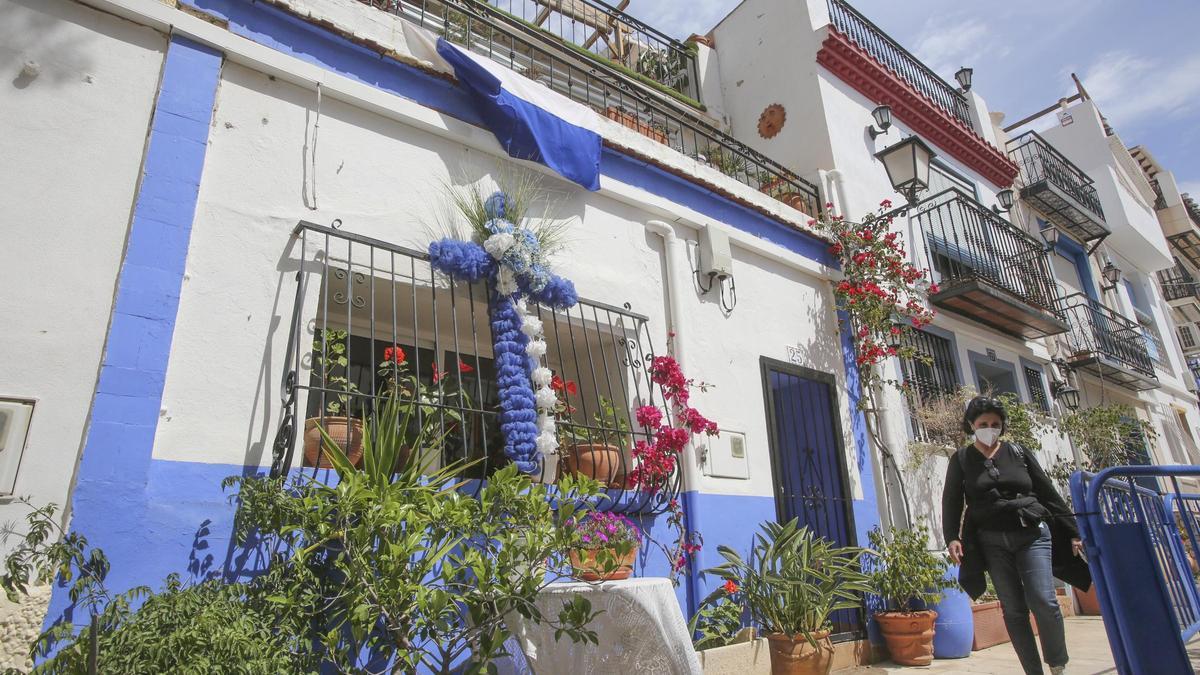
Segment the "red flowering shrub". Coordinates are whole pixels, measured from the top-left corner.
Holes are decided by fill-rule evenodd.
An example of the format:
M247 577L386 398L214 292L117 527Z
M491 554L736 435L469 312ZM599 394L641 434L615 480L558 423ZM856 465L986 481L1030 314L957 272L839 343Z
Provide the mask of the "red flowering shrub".
M903 346L903 336L908 330L925 326L932 322L934 313L926 304L926 292L920 287L927 273L907 262L907 252L898 239L898 233L890 230L892 218L883 216L884 210L891 206L890 200L884 200L878 213L870 214L860 223L847 222L842 216L828 216L810 223L816 231L826 234L834 241L828 251L840 260L844 278L833 286L839 309L848 313L856 350L856 361L865 384L878 377L871 367L893 356L912 357L913 348ZM928 292L936 293L939 289L933 283Z

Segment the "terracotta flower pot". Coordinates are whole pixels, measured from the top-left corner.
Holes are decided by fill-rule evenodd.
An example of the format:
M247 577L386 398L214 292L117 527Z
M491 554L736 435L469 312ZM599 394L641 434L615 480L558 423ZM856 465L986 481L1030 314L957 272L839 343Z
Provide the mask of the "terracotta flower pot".
M1003 617L1001 606L998 600L974 604L972 608L974 627L974 636L972 646L972 651L977 651L1008 642L1010 638Z
M1056 598L1060 607L1060 611L1063 617L1070 617L1075 615L1074 606L1071 597L1068 593L1066 588L1058 588L1056 591Z
M791 635L775 633L765 635L769 644L772 675L825 675L830 672L833 660L834 650L827 630L811 634L818 644L814 647L802 634Z
M874 615L884 636L892 660L897 664L913 666L927 666L933 661L933 639L937 612L928 610L913 612L881 612Z
M1073 589L1077 601L1079 605L1080 615L1087 616L1097 616L1101 615L1101 611L1096 590L1096 586L1093 584L1086 593L1076 588Z
M585 581L598 581L621 580L626 579L631 575L634 561L639 548L635 545L628 553L617 558L618 566L615 570L608 572L603 571L596 561L596 555L600 549L593 549L573 550L569 551L569 558L576 577Z
M611 445L581 443L570 446L561 456L559 462L559 476L570 474L586 476L612 487L624 487L625 475L620 448Z
M618 122L628 128L633 129L645 136L663 144L667 143L667 137L665 132L652 125L643 122L635 115L613 107L608 107L605 112L605 116L610 119Z
M362 458L362 446L363 432L361 420L343 417L316 417L305 420L304 443L305 467L332 468L332 464L322 449L322 438L317 425L321 425L329 436L346 455L354 466L359 466ZM316 464L320 455L320 464Z

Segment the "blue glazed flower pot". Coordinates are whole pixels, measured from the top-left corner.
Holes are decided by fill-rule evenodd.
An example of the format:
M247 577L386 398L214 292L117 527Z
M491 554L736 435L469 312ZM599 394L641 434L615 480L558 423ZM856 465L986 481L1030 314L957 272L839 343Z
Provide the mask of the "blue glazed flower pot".
M974 631L973 616L970 598L957 584L958 566L951 565L946 574L946 579L955 582L953 586L944 590L944 599L930 608L938 612L933 645L935 658L944 659L963 658L969 656L971 652Z

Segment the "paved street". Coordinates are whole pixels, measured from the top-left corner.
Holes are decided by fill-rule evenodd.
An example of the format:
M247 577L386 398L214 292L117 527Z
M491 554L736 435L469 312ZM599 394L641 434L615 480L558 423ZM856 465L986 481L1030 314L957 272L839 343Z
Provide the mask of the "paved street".
M922 668L903 667L887 662L872 666L836 671L839 675L873 675L885 673L911 673L916 672L961 673L996 675L1021 675L1022 671L1010 644L1006 643L992 648L973 653L969 658L950 660L935 660L930 667ZM1066 619L1068 644L1071 660L1067 670L1068 675L1096 675L1116 672L1101 618L1089 617L1071 617Z

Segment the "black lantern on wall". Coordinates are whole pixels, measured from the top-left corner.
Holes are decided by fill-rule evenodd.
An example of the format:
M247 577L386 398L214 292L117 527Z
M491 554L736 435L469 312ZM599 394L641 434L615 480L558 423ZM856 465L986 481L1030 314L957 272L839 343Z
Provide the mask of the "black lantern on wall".
M1060 380L1054 380L1052 383L1052 396L1061 403L1069 412L1075 412L1080 407L1080 391L1076 388L1071 386L1068 382Z
M1012 209L1014 202L1014 195L1013 190L1005 188L997 193L998 205L992 205L992 211L998 214L1008 212Z
M1122 271L1112 263L1109 259L1105 264L1101 271L1102 276L1109 284L1101 287L1103 291L1109 291L1114 290L1121 280L1122 276Z
M872 115L875 125L868 125L867 129L872 141L878 136L888 133L892 123L890 106L886 105L879 105L872 111Z
M914 134L880 151L875 155L883 164L893 189L905 197L909 205L915 204L919 193L927 189L929 185L930 163L936 153Z
M1046 223L1046 225L1040 228L1039 233L1040 236L1046 244L1048 250L1053 250L1058 242L1060 234L1059 230L1054 225Z
M972 85L973 69L963 66L954 75L955 79L959 84L963 92L966 92L970 90Z

